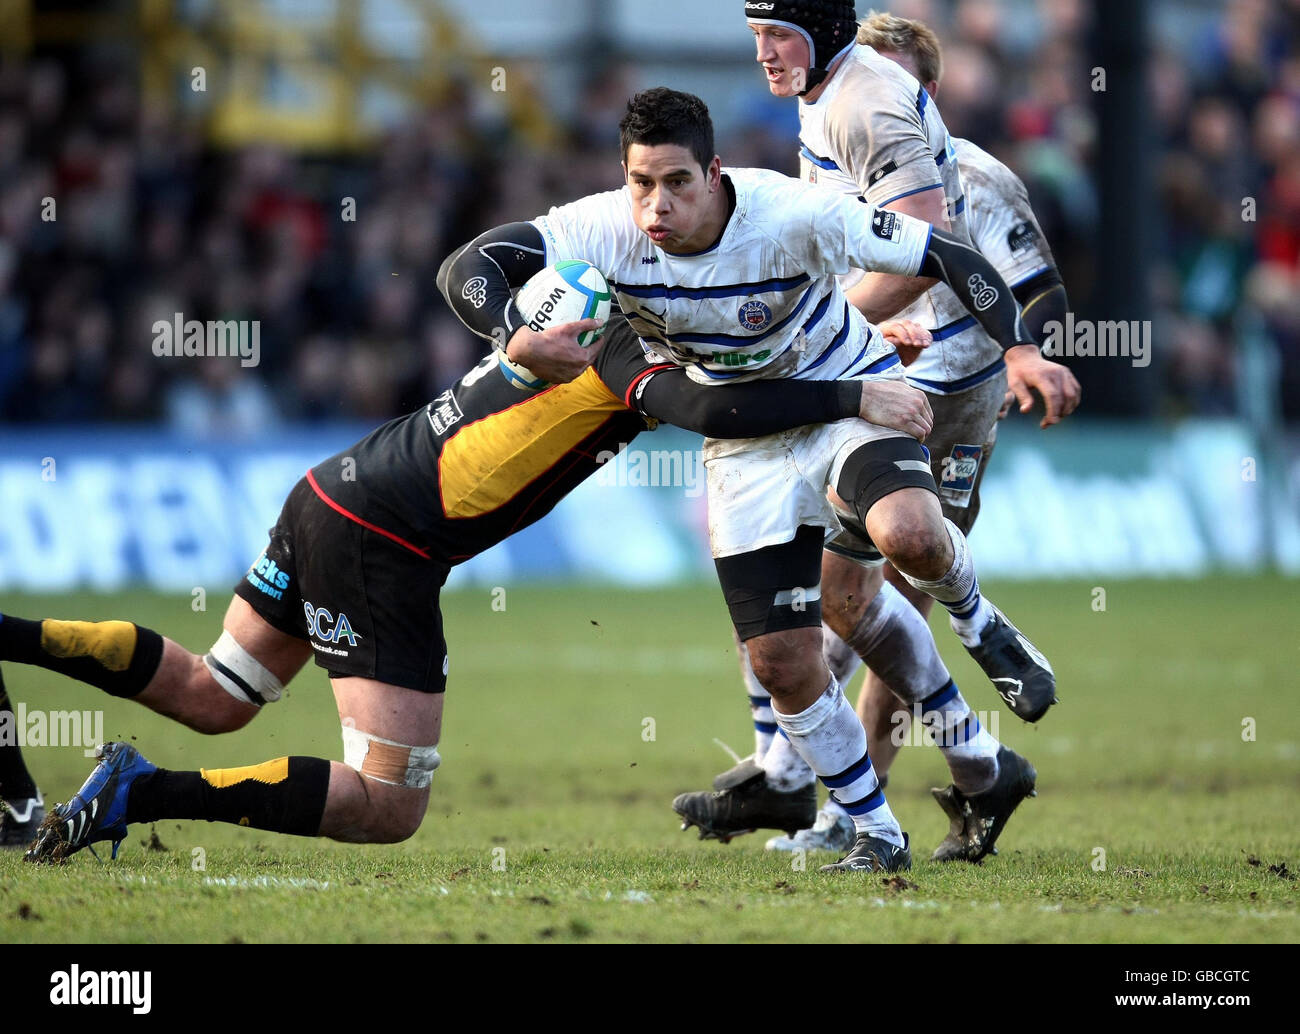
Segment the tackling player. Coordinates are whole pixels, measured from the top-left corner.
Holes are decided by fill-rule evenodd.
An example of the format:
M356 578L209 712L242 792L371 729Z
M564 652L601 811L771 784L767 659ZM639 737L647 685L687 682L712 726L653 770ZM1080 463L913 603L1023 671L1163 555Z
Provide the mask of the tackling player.
M6 738L0 738L0 848L21 848L32 840L45 816L44 802L24 762L18 741L6 742ZM7 694L2 674L0 674L0 720L12 721L14 712Z
M881 39L856 23L853 3L785 0L777 3L746 4L746 14L772 94L800 99L802 177L891 210L904 211L965 236L970 208L955 150L937 108L917 81L865 44ZM1046 406L1045 427L1074 409L1079 387L1065 367L1043 361L1034 349L1001 350L942 284L920 297L913 282L873 272L844 278L850 300L873 319L909 304L905 315L932 328L934 343L908 371L909 381L930 393L937 428L927 443L946 518L967 533L978 511L978 489L995 436L996 418L1010 374L1023 412L1032 406L1031 386L1042 393ZM943 687L950 677L936 654L925 649L899 650L896 644L929 640L928 626L903 600L923 600L919 613L927 615L933 602L888 568L889 581L881 585L880 553L850 526L829 547L822 568L827 597L847 602L827 609L826 654L834 672L846 682L864 658L877 672L859 707L871 702L870 743L879 771L886 773L896 750L891 720L898 707L880 674L908 701L915 699L914 681ZM957 773L938 799L953 820L952 832L933 857L978 859L992 849L1007 816L1017 803L1023 760L1005 747L988 771ZM1004 650L1024 654L1017 631L996 614L980 629L953 627L1016 715L1036 722L1055 700L1055 680L1048 663L1033 651L1029 677L989 672L990 660ZM773 838L768 847L841 850L853 831L833 799L811 828L792 839ZM756 756L768 749L771 726L766 692L742 656L742 668L756 730ZM1007 269L1021 303L1036 302L1060 283L1048 256L1047 267L1024 279L1024 267ZM733 780L743 765L717 778L715 787ZM787 780L800 777L797 766L787 769Z
M174 771L157 768L127 743L104 744L100 763L75 797L52 811L26 857L33 861L58 860L98 841L111 840L114 855L130 824L167 818L221 821L284 833L354 842L395 842L411 836L424 816L438 753L448 660L438 596L450 568L541 518L562 498L657 417L712 436L753 435L863 414L909 427L929 427L925 396L902 384L758 383L703 389L670 363L650 363L624 319L613 319L600 349L578 350L575 334L598 327L594 320L553 327L538 335L523 327L510 342L535 354L569 352L574 360L552 358L545 369L568 383L526 395L502 377L495 353L423 409L385 425L342 453L312 468L289 495L266 549L237 587L217 643L202 658L149 629L128 622L36 621L0 614L0 660L31 664L72 677L209 734L238 730L272 702L312 655L330 675L343 730L344 762L297 755L237 769ZM16 747L0 750L5 793L25 792L30 780Z
M604 271L623 311L652 354L685 366L699 383L718 384L760 378L903 377L897 354L844 298L835 277L857 267L948 283L983 326L1006 348L1027 347L1037 354L1009 290L986 260L966 242L917 220L833 195L767 171L721 169L706 107L692 95L656 88L633 97L621 127L626 188L560 206L532 223L498 228L481 237L514 258L510 268L472 245L460 251L454 277L488 287L458 305L458 315L487 338L520 324L509 293L547 263L583 258ZM742 442L706 441L712 551L737 634L746 642L757 677L770 692L783 738L852 813L858 836L848 856L832 868L901 868L911 864L906 839L889 809L869 758L862 726L821 659L820 580L822 542L841 527L825 496L833 488L843 508L913 585L945 603L962 632L975 632L1001 617L982 599L964 535L942 516L926 452L913 437L856 420ZM679 797L673 805L687 822L719 837L761 826L788 828L796 813L813 818L802 794L781 793L765 756L763 770L740 786ZM949 742L945 753L991 771L1000 746L979 724L951 681L925 701ZM1033 769L1026 763L1007 773L1008 791L1022 796L1033 788ZM993 672L1006 677L1027 676L1022 655L998 654ZM749 792L770 777L770 794Z

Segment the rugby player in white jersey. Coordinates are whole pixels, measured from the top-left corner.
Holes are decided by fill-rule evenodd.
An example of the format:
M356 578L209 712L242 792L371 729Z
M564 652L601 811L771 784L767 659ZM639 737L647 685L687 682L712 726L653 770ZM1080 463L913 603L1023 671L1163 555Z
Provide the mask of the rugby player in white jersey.
M948 283L990 334L1008 349L1032 342L1014 300L994 269L968 244L919 220L837 197L766 170L722 170L705 105L688 94L658 88L633 97L621 126L625 189L580 199L531 222L493 229L479 239L517 248L511 277L492 262L474 266L494 301L456 308L462 319L489 338L504 329L509 358L537 372L549 356L513 307L508 292L545 264L583 258L604 271L624 313L652 356L682 365L696 382L713 384L772 377L800 379L878 378L882 414L913 404L897 354L845 299L835 277L858 267ZM910 852L873 771L861 723L823 662L819 582L823 541L841 530L827 491L912 584L964 615L985 611L966 538L942 516L927 455L917 439L929 432L928 406L917 418L913 437L865 421L844 420L739 442L706 440L712 551L737 634L747 644L756 675L771 694L775 721L789 744L852 814L857 836L849 855L830 869L898 869L910 864ZM723 837L754 828L791 829L796 818L811 821L816 796L781 792L779 774L761 771L767 792L756 796L740 787L678 797L674 809L708 835ZM960 730L944 754L990 771L1000 746L977 722L954 685L933 709L941 729ZM1018 800L1033 787L1033 769L1016 767ZM459 253L474 262L473 243Z
M952 143L938 111L918 82L862 42L852 3L835 0L785 0L775 3L746 3L746 16L773 95L799 98L802 177L809 182L929 221L966 238L969 208ZM978 490L1010 372L1023 411L1032 407L1031 387L1042 393L1047 411L1043 426L1056 422L1078 403L1078 386L1068 371L1027 347L1002 354L946 286L938 285L919 298L915 280L859 271L843 279L850 300L871 319L879 320L907 305L906 316L931 328L934 342L908 374L910 382L930 393L937 429L927 442L946 517L966 533L978 511ZM846 530L829 545L823 568L826 655L833 672L845 683L863 659L874 669L875 694L864 693L859 709L874 701L869 728L885 737L872 740L873 751L892 761L898 708L890 686L909 704L920 700L922 720L937 725L930 712L953 685L921 615L928 614L930 600L891 570L883 585L879 551L846 520ZM952 766L953 784L935 794L952 819L952 829L934 858L979 860L991 850L1024 785L1026 763L1004 747L990 767ZM1037 721L1056 699L1054 673L1000 613L953 615L953 627L1017 716ZM848 817L831 800L811 828L792 838L773 838L768 847L839 850L854 833ZM761 758L774 742L769 698L742 652L741 665L755 727L755 758ZM726 786L754 767L751 758L715 779L715 787ZM810 778L791 757L786 782ZM919 615L906 601L924 599Z
M961 169L968 226L972 241L1013 288L1031 332L1040 341L1046 323L1063 320L1069 301L1050 248L1032 210L1025 185L1004 164L969 141L955 138L952 145ZM935 391L930 379L943 368L930 361L941 357L922 353L920 360L908 367L908 382L930 393L936 424L929 440L946 515L968 532L978 515L980 484L994 447L997 423L995 382L945 394ZM935 100L942 75L942 47L932 30L922 22L874 12L859 25L857 41L904 67ZM878 771L887 774L910 717L877 673L869 672L857 706L868 732L869 746ZM848 818L831 802L819 815L813 831L803 831L792 838L773 838L768 847L840 850L853 833ZM928 615L932 603L886 567L886 576L920 613ZM833 667L845 682L856 669L857 654L842 645L827 650L844 663ZM961 801L952 787L933 792L954 823L961 820ZM970 336L987 355L988 341L977 326L955 335L953 341ZM927 320L923 301L906 310L911 319Z

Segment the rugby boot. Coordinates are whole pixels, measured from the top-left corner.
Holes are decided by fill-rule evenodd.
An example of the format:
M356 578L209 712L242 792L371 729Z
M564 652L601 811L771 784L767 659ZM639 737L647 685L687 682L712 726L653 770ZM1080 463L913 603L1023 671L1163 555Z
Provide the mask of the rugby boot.
M993 616L981 633L980 644L967 647L968 652L984 671L1012 712L1027 722L1037 722L1057 700L1054 670L1046 658L996 607L992 607Z
M700 829L700 839L717 839L724 843L736 836L764 828L783 830L792 836L799 830L814 825L817 809L816 781L793 791L783 792L768 786L764 770L751 759L746 759L715 781L724 783L719 790L681 794L673 801L673 808L682 817L682 830L695 826Z
M26 861L56 863L97 842L108 840L112 845L112 858L116 858L120 845L128 834L125 816L130 786L136 778L157 771L156 767L127 743L109 742L99 748L96 755L100 762L77 793L69 802L56 806L43 823L35 841L24 856Z
M36 797L13 801L0 800L0 849L9 848L24 848L34 840L46 814L42 797L38 790Z
M978 794L965 795L952 784L942 789L932 789L932 794L950 819L950 833L933 853L930 860L941 861L965 860L977 863L990 853L996 853L995 843L1017 805L1027 797L1035 796L1036 771L1028 761L1003 745L997 755L999 773L992 787Z
M903 833L904 844L900 848L884 840L859 831L850 852L838 862L820 867L822 872L860 871L871 872L893 872L910 870L912 865L909 834Z

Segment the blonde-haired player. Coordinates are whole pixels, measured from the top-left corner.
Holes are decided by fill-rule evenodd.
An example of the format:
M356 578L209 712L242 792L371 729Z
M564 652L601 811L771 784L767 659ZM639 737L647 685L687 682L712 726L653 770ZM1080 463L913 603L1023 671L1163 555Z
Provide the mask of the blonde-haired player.
M864 34L888 35L891 47L904 41L933 60L926 70L941 68L941 52L932 33L873 16L858 26L852 3L839 0L749 0L745 12L772 94L799 99L802 178L888 209L906 212L969 239L970 205L957 152L930 94L911 74L867 44ZM965 532L978 512L978 485L993 442L997 414L1009 384L1026 412L1033 404L1032 389L1043 395L1046 427L1078 405L1078 384L1065 368L1044 360L1033 348L1011 349L1003 359L942 286L919 296L914 282L870 272L845 281L848 297L869 319L880 320L900 312L932 329L934 342L908 376L928 394L937 419L928 443L947 518ZM918 645L929 635L922 616L897 588L896 576L881 585L880 556L868 540L846 524L846 533L830 545L823 567L828 659L837 674L851 675L862 657L881 675L863 699L873 705L868 726L875 747L892 761L891 716L899 707L888 686L915 700L917 681L929 678L934 688L922 702L923 718L945 736L958 735L943 710L947 674L936 654ZM952 614L952 626L1016 715L1037 721L1055 700L1055 677L1049 664L999 612ZM934 854L937 859L979 859L989 852L1021 796L1027 762L1003 746L993 766L966 772L938 795L953 821L950 835ZM770 847L840 849L852 829L833 806L822 811L813 830L768 842ZM758 733L758 752L764 751L765 690L747 671L746 683Z

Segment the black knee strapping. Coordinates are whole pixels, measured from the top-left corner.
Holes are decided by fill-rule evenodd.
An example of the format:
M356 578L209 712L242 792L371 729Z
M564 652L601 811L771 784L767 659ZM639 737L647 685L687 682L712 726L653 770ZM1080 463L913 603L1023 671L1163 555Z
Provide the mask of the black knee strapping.
M815 627L821 624L820 573L824 529L801 525L792 541L752 552L714 560L733 623L742 642L768 633L803 627Z
M894 437L874 441L860 447L849 456L843 466L835 489L841 498L852 504L856 513L862 518L880 498L904 488L919 487L939 495L931 472L929 452L915 439L908 437Z

